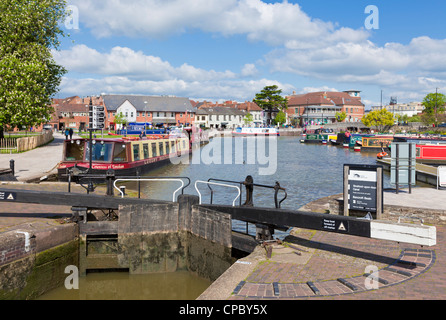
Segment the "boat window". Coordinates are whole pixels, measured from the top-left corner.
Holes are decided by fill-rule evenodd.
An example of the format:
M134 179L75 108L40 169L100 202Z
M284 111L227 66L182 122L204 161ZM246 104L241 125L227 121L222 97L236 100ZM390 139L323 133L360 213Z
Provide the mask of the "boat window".
M134 146L133 144L133 160L136 161L140 160L140 153L139 155L140 148L139 144L135 144Z
M127 162L127 158L126 145L123 143L115 143L115 145L113 157L113 162Z
M186 140L183 140L183 144L182 149L185 150L187 149L186 144Z
M146 144L143 144L143 149L144 159L148 159L149 157L149 150L147 142Z
M164 155L164 153L163 142L159 142L159 154L160 156Z
M152 157L156 157L157 156L157 152L156 143L152 143L151 145L152 151Z
M111 158L111 154L113 145L112 143L106 143L102 141L96 141L92 146L92 161L97 161L110 162ZM86 161L90 161L89 142L86 142L85 145L85 157Z
M175 141L171 141L171 152L174 153L176 152L175 143Z
M170 148L169 141L167 141L166 140L165 145L166 154L170 154Z
M71 139L71 142L67 142L66 144L65 161L81 161L83 160L84 148L84 143L81 143L80 140L75 141Z

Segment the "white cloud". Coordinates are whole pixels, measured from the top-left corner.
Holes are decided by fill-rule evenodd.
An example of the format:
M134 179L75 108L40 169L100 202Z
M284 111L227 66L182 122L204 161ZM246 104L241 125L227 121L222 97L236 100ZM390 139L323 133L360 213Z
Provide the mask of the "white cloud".
M124 47L114 47L108 52L102 53L85 45L77 45L68 50L53 51L53 55L57 63L62 65L74 74L79 75L76 79L70 74L64 77L60 87L62 95L89 95L95 92L159 95L169 95L174 94L178 96L195 97L204 97L216 99L222 98L244 100L251 100L264 86L276 84L285 92L293 91L293 86L268 79L248 80L242 79L259 73L254 64L245 64L238 74L228 70L224 71L206 70L186 64L176 67L158 57L146 55L141 51L137 51Z
M115 47L111 49L109 53L101 53L85 45L77 45L68 50L53 51L53 56L57 62L65 67L70 71L79 73L112 76L124 76L130 78L153 80L165 80L178 78L188 81L200 80L200 81L216 79L231 79L236 77L236 74L230 71L219 72L212 70L205 70L184 64L179 67L175 67L158 57L146 55L141 51L135 51L126 47Z
M336 29L335 24L311 18L304 12L298 4L293 4L286 1L279 3L266 3L260 0L171 0L167 1L153 0L73 0L70 2L79 8L80 21L98 37L121 36L159 38L195 30L212 33L217 33L227 36L245 34L249 40L262 41L272 45L285 45L293 48L302 47L314 47L316 42L321 44L334 41L363 40L370 34L362 29L358 30L347 28Z
M175 79L159 81L130 79L126 77L111 76L98 79L91 78L75 79L67 77L63 78L60 88L61 90L60 94L65 96L76 95L84 96L99 93L97 92L112 94L135 94L158 95L168 95L175 94L176 96L193 97L201 97L204 99L231 99L239 101L252 100L256 93L257 93L266 86L273 85L277 85L285 92L290 92L295 88L288 84L284 84L277 81L265 79L253 80L197 81L187 81L179 79Z

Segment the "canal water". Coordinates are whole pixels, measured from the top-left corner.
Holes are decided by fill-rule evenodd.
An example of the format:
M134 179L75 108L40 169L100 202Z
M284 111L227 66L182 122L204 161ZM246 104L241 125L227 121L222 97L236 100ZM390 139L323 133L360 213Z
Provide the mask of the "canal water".
M367 152L356 152L350 149L329 145L300 143L300 137L292 136L283 136L272 140L250 137L246 138L236 137L216 138L214 143L201 148L196 154L190 157L188 163L171 163L151 172L146 176L155 177L190 177L191 183L183 192L187 194L201 195L201 203L211 203L211 192L207 185L200 182L195 186L196 180L205 181L212 179L226 180L241 182L249 175L253 177L254 183L271 186L278 182L280 186L286 189L287 197L281 204L281 208L292 209L296 210L308 203L315 200L343 192L343 164L376 164L376 155L379 151ZM147 181L140 184L141 197L170 201L174 192L181 186L181 182L173 181L169 182ZM231 205L238 194L238 189L223 186L211 185L213 190L212 203ZM254 187L253 202L255 206L275 208L274 189L259 187ZM233 229L242 232L246 231L246 223L233 220ZM390 188L390 175L384 171L383 188ZM124 183L129 190L136 190L138 186L134 183ZM276 238L283 238L288 234L276 230ZM248 229L250 234L255 234L255 226L249 225ZM277 197L279 201L284 197L285 193L281 190ZM242 204L245 200L245 189L242 185ZM221 182L214 180L212 182L241 186L238 184ZM240 203L237 198L236 205Z
M66 289L64 285L38 298L37 300L191 300L195 299L208 288L211 282L186 271L179 271L181 272L137 275L120 272L88 273L87 276L79 278L79 289Z
M189 177L192 183L185 189L183 193L199 195L194 185L197 180L207 181L209 178L242 182L249 175L253 177L254 183L272 186L278 181L281 187L286 188L287 196L281 208L296 209L314 200L343 192L343 164L376 164L376 151L371 153L359 152L330 145L310 144L300 143L300 137L280 137L276 139L236 138L215 138L213 142L199 149L193 156L184 158L182 163L175 159L170 163L151 172L147 177ZM80 279L79 290L68 290L62 287L42 296L41 299L68 299L72 300L103 299L149 299L169 300L196 299L211 283L187 272L144 275L130 275L126 273L92 273ZM177 181L151 181L141 183L141 197L171 201L173 192L182 185ZM263 207L274 207L274 189L254 187L253 205ZM213 185L213 203L224 204L231 204L238 193L237 189ZM197 187L202 197L202 203L210 203L210 192L207 185L198 183ZM246 223L233 221L233 230L245 232ZM137 185L132 182L123 182L128 190L137 191ZM384 188L389 188L389 175L384 173ZM286 236L286 232L276 231L275 236L279 238ZM249 233L255 233L255 226L249 226ZM278 200L282 199L284 193L279 191ZM242 188L243 202L245 191Z

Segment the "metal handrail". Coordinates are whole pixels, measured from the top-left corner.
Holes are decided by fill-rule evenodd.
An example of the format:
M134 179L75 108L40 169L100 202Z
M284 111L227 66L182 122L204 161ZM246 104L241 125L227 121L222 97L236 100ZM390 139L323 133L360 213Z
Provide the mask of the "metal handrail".
M175 202L176 197L176 193L181 189L183 189L184 185L184 181L182 179L170 178L166 178L162 179L158 178L153 178L148 179L144 178L144 179L137 178L135 179L116 179L113 184L114 188L120 192L122 198L124 197L124 193L118 188L117 189L116 183L119 181L139 181L137 182L146 181L177 181L181 182L181 186L173 192L173 197L172 201Z
M236 181L219 179L213 178L209 178L208 182L212 180L215 181L233 183L239 184L241 189L242 184L243 185L249 185L259 187L274 189L275 191L274 197L275 205L276 208L280 208L283 201L287 198L287 194L286 189L280 186L279 182L278 182L273 186L261 184L253 183L249 183L245 181ZM284 197L279 201L278 202L277 195L280 189L284 192ZM208 186L211 191L211 203L212 205L213 197L213 190L208 184ZM241 196L240 198L240 206L241 204Z
M232 188L236 188L238 190L238 194L236 198L233 201L233 202L232 206L236 206L235 205L236 200L240 197L241 193L241 191L239 187L231 185L218 183L214 182L205 181L197 180L195 183L195 188L199 196L199 204L201 204L201 194L198 189L197 187L197 183L209 184L223 186Z

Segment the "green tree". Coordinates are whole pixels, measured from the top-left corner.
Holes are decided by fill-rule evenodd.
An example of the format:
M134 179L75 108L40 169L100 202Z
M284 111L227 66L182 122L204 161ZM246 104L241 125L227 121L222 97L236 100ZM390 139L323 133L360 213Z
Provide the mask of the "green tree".
M280 125L286 122L286 116L285 112L281 111L279 111L276 116L274 120L275 124Z
M56 64L52 56L51 50L59 47L59 36L64 36L64 32L60 29L59 24L67 16L65 0L1 0L0 5L0 140L5 128L37 126L48 121L53 111L49 106L52 98L58 89L62 76L66 71L63 67Z
M125 125L128 123L128 120L126 116L121 112L120 112L116 114L114 118L114 123L117 124L124 126Z
M253 116L252 114L248 112L244 118L243 119L245 125L250 125L253 121Z
M275 110L279 111L286 110L288 106L288 100L284 97L281 96L282 90L276 85L271 86L267 86L263 88L259 94L258 92L253 100L259 107L268 112L267 126L271 124L272 112Z
M346 119L347 115L345 111L341 111L343 112L337 112L335 113L335 117L338 122L342 122Z
M444 94L438 93L429 93L423 100L422 104L423 104L425 108L423 112L429 115L424 117L425 121L427 121L426 124L430 124L435 123L437 126L438 122L438 115L439 113L443 113L445 111L446 97Z
M386 127L390 127L394 124L395 120L393 114L387 110L386 109L383 109L379 110L375 110L370 112L365 116L362 119L363 124L369 127L373 126L377 128L379 132L383 132Z

